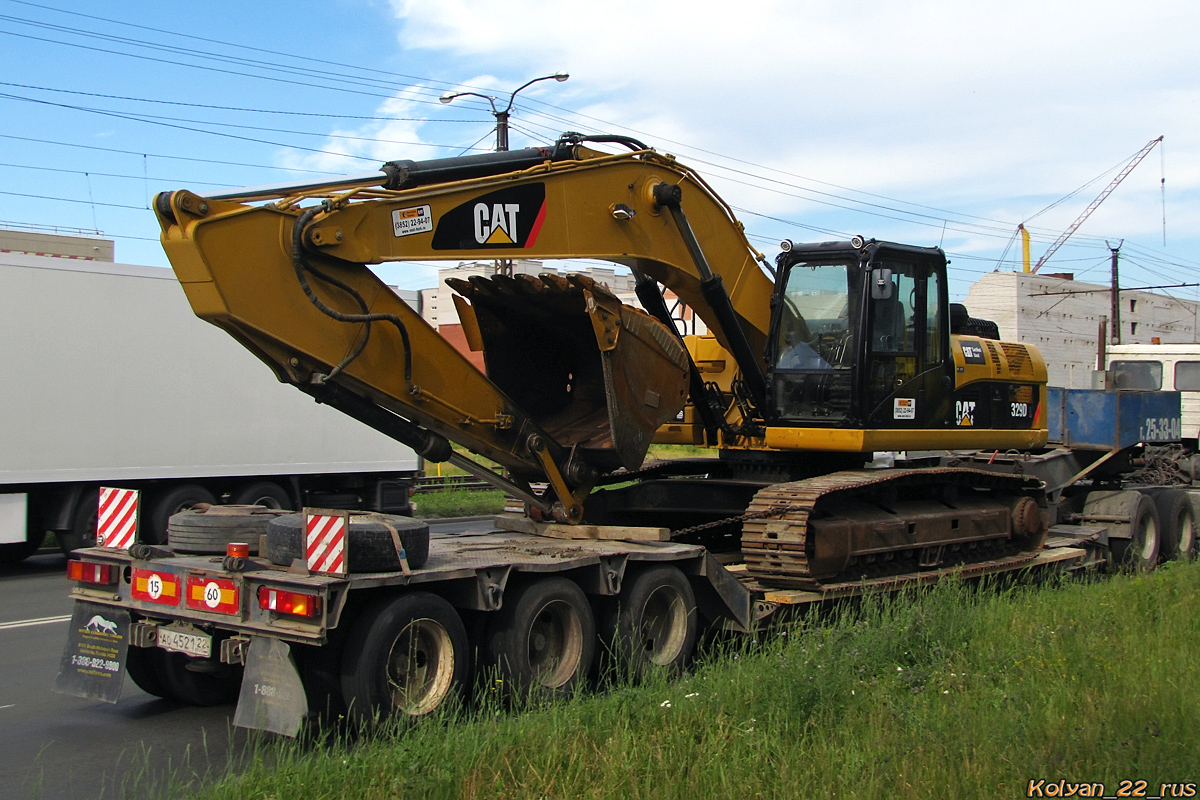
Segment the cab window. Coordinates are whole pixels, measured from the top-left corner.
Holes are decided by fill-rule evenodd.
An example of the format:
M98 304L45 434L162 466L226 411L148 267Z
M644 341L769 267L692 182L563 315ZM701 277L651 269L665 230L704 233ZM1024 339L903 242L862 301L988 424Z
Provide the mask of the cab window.
M1178 391L1200 391L1200 361L1180 361L1175 364L1174 389Z
M1120 389L1157 391L1162 389L1163 365L1160 361L1145 361L1115 360L1110 363L1110 368L1113 373L1115 388Z

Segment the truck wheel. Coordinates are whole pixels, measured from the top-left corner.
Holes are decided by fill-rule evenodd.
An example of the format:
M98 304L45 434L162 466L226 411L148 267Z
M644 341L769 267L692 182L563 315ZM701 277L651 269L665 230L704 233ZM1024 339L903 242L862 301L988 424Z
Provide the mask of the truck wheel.
M202 669L190 669L189 664L194 660L181 653L163 651L161 677L166 696L188 705L204 707L229 704L236 701L240 692L242 668L220 663L211 659L196 659L192 666Z
M1161 539L1161 526L1153 498L1146 495L1139 495L1136 505L1130 515L1130 525L1131 539L1111 538L1110 545L1116 563L1121 566L1141 571L1153 569L1158 563Z
M501 677L517 696L563 697L568 695L583 684L590 670L595 647L595 626L587 597L575 583L564 578L547 578L508 592L488 634L490 660L498 667Z
M664 565L645 570L626 586L606 617L601 628L602 642L612 646L617 669L636 679L650 668L664 668L673 674L680 672L687 665L694 649L697 633L697 620L694 593L688 580L678 568Z
M231 498L231 503L237 505L254 505L261 506L271 509L293 509L294 503L288 492L277 483L269 481L260 481L239 488Z
M98 517L99 489L95 488L82 493L80 497L73 516L70 529L58 532L59 545L64 555L70 555L72 551L83 548L92 547L96 545Z
M386 523L397 530L410 568L419 570L427 561L429 550L429 529L427 523L407 517L377 514L372 512L351 512L347 543L347 569L349 573L381 572L399 570L400 565L390 531L381 523ZM297 513L277 517L268 524L265 555L274 565L290 566L295 559L305 560L305 549L303 543L303 514Z
M412 720L430 715L452 700L461 696L468 672L469 652L465 628L458 614L446 600L426 592L414 592L377 603L365 609L355 622L349 634L343 656L341 676L342 694L352 716L362 722L393 715Z
M1164 489L1152 495L1158 513L1162 529L1161 549L1164 560L1172 560L1182 557L1187 558L1194 555L1196 547L1196 515L1189 494L1180 489Z
M269 521L288 512L256 506L221 505L189 509L172 516L168 523L168 546L177 552L195 554L224 554L230 542L241 542L249 544L251 554L257 555L261 536L267 534Z
M45 537L44 531L43 534L25 542L20 542L0 545L0 565L13 565L22 561L35 553L40 547Z
M167 488L164 492L153 499L148 516L140 523L139 541L151 544L165 544L168 539L168 527L170 517L201 503L213 504L217 501L209 490L198 484L183 484Z
M1200 504L1200 497L1194 496L1189 492L1185 492L1188 496L1191 503L1193 513L1191 526L1182 530L1178 543L1179 558L1190 559L1196 559L1200 554Z
M126 661L126 671L130 678L140 689L148 694L162 698L170 698L171 696L165 681L165 660L166 652L156 647L148 648L129 646Z

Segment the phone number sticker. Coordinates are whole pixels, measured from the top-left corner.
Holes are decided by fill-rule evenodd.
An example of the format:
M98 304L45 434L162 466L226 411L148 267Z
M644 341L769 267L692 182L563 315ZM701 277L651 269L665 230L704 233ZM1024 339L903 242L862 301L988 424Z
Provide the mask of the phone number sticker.
M432 219L431 208L428 204L416 207L392 210L392 217L395 237L402 237L416 234L432 232L434 228Z
M1167 441L1177 441L1181 436L1181 419L1176 417L1168 418L1146 418L1139 430L1139 439L1144 442Z

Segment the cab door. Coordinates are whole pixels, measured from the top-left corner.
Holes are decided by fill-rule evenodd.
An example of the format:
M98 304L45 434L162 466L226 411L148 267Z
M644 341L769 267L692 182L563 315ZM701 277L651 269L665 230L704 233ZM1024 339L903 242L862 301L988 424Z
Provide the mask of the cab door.
M904 259L877 254L867 273L866 309L867 327L864 416L867 428L919 428L942 427L947 418L950 392L949 336L945 310L948 306L944 275L939 265L925 259Z

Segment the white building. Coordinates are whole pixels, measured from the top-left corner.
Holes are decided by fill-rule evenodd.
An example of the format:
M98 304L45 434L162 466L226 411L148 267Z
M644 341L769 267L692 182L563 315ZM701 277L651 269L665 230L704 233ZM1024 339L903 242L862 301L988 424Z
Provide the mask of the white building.
M1038 274L1018 272L995 272L985 275L970 288L964 302L971 316L996 321L1003 339L1034 344L1039 348L1047 362L1050 385L1072 388L1089 388L1098 356L1101 318L1111 318L1111 299L1109 286L1075 281L1070 275ZM1123 344L1192 343L1197 341L1197 303L1143 291L1122 290L1120 294L1120 340Z

